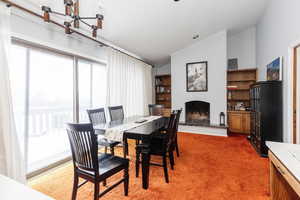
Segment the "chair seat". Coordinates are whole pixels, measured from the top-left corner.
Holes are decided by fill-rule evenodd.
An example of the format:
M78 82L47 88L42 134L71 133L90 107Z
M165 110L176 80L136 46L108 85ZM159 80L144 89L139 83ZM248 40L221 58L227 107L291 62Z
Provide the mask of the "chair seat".
M129 161L128 159L115 156L114 156L110 154L99 154L98 158L99 166L99 174L101 178L106 177L108 177L129 166ZM94 172L82 169L80 169L80 171L85 173L85 174L94 176Z
M108 147L114 147L118 145L119 144L121 143L117 141L113 141L106 138L104 136L98 135L98 145Z
M101 154L98 159L99 161L99 170L100 176L109 176L112 174L114 174L129 166L129 159L119 157L111 155L112 154Z

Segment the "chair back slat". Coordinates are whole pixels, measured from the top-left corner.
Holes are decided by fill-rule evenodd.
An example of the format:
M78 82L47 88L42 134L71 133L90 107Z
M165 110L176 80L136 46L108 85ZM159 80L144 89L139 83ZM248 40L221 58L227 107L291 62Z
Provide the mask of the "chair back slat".
M176 131L177 112L173 112L170 117L167 129L167 133L168 135L166 143L167 146L167 150L171 150L171 148L173 148L174 141L175 141L176 134L175 130Z
M182 108L178 110L177 109L176 123L176 128L175 132L177 135L178 130L180 117L182 112Z
M164 105L153 104L149 104L148 106L149 110L149 114L153 116L161 116L165 113L163 113L164 109Z
M78 169L94 172L95 174L99 174L99 167L97 153L98 146L97 141L97 136L95 135L94 130L92 124L67 124L67 131L70 143L72 153L73 161L75 168L80 168Z
M111 122L112 121L117 121L124 120L124 113L123 106L114 106L112 107L108 107L110 115Z

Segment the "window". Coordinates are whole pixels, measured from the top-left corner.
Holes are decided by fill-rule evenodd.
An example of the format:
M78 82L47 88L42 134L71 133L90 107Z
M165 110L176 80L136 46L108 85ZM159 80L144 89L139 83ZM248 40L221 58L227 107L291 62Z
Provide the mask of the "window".
M24 46L17 43L12 46L13 56L19 59L12 59L10 70L10 74L14 112L17 130L22 150L26 161L27 173L31 173L47 167L52 164L71 156L67 134L65 127L65 123L76 121L76 115L82 121L87 121L86 109L96 107L104 107L106 100L106 66L98 63L81 59L80 60L73 56L55 53L50 51L29 46ZM79 96L79 105L74 105L76 96ZM74 108L80 107L79 112Z
M106 89L107 85L106 80L106 67L97 63L87 61L83 60L78 60L78 74L79 96L79 122L89 122L88 117L86 111L87 109L104 107L106 103Z

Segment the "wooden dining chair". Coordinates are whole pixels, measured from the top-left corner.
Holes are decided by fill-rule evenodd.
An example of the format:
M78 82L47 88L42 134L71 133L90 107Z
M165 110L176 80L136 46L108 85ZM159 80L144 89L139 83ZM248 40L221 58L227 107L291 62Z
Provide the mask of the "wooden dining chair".
M108 107L109 112L111 121L116 121L123 120L124 118L124 113L123 106L111 106L113 107Z
M179 124L180 117L182 112L182 109L180 109L172 112L177 115L176 118L176 122L175 139L174 143L177 156L178 157L180 156L179 151L178 136L177 136ZM158 139L167 132L167 127L171 126L170 125L170 121L169 118L166 118L165 127L163 128L158 132L153 135L154 138L158 138Z
M153 104L149 104L148 106L149 110L149 114L152 116L163 116L164 112L163 114L164 109L164 105Z
M77 190L83 185L88 182L94 183L94 200L98 199L117 186L122 183L124 183L124 193L126 197L128 194L129 176L128 172L129 166L129 160L124 158L117 157L110 154L102 154L98 155L98 146L97 137L94 131L92 124L67 124L67 131L70 143L72 154L74 169L74 180L73 185L72 200L75 200L77 195ZM116 174L121 171L124 171L124 175L122 179L118 181L100 193L100 182L104 182L108 178ZM85 181L78 185L79 182L79 178L85 179Z
M106 122L105 109L103 108L99 108L97 109L91 109L87 110L88 115L90 123L94 124L92 125L95 126L101 124L105 124ZM107 148L110 148L110 152L114 155L114 148L121 142L110 140L104 137L104 132L99 131L97 132L96 132L98 136L98 145L106 147L105 148L105 153L107 153Z
M174 159L173 152L175 147L174 144L175 139L176 121L177 113L172 113L170 117L169 123L166 134L162 135L162 137L158 138L152 138L150 145L142 144L137 145L136 150L136 177L140 176L139 175L139 167L141 163L140 158L141 152L145 149L149 149L149 153L151 158L151 155L160 156L162 157L162 164L154 163L149 162L151 166L152 165L163 167L164 171L164 174L166 183L169 183L168 169L167 162L167 157L169 156L171 166L173 169L174 163Z
M95 126L100 124L104 124L106 123L105 110L104 108L99 108L95 109L91 109L87 110L87 111L89 118L91 124L92 122L93 126ZM114 156L115 152L115 148L120 142L110 140L104 137L104 132L102 131L103 132L98 131L100 132L96 132L98 136L98 145L100 146L104 146L105 149L105 153L107 153L107 148L110 148L110 151Z

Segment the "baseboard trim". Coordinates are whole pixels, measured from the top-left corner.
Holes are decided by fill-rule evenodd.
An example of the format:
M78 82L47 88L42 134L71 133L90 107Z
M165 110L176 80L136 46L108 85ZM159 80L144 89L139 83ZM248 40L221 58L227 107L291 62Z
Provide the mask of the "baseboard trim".
M192 133L192 134L207 135L213 136L228 137L226 129L210 128L209 127L191 126L180 125L179 128L179 132Z

